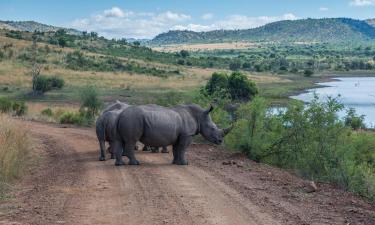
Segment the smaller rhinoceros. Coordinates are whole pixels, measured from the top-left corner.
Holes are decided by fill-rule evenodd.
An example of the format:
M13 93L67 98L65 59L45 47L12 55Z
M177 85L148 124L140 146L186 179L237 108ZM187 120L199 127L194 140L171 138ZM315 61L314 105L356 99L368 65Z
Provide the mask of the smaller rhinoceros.
M96 122L96 132L100 147L100 155L99 160L101 161L105 161L105 142L107 141L109 144L108 150L111 154L111 158L114 158L114 152L112 147L112 143L113 143L116 137L116 131L117 133L116 124L117 118L122 111L124 109L128 107L129 107L129 105L125 103L119 102L121 101L116 101L116 103L109 105L98 118Z

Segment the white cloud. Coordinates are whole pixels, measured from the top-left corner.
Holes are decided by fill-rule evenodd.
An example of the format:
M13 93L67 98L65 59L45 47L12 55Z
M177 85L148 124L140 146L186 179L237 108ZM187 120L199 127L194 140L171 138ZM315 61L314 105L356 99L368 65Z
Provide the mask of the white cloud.
M213 15L206 14L202 16L202 23L194 21L190 15L176 12L168 11L158 13L148 12L136 12L124 10L118 7L112 7L112 8L93 15L87 18L76 19L70 23L71 27L81 30L94 31L108 38L151 38L163 32L167 32L169 30L179 30L206 31L221 29L247 29L261 26L271 22L282 20L293 20L298 18L295 15L290 13L279 16L271 16L251 17L243 15L230 15L220 20L215 20L209 23L206 21L211 17L212 21ZM203 19L204 16L207 20Z
M214 15L211 13L205 13L207 14L203 14L201 18L204 20L208 20L213 19Z
M125 13L118 7L112 7L111 9L105 10L104 11L103 15L106 17L114 17L121 18L125 16Z
M321 7L320 6L319 11L327 11L330 10L326 7Z
M228 16L225 20L221 20L216 22L211 26L215 29L246 29L258 27L266 24L269 23L282 20L292 20L299 19L293 14L289 13L281 16L270 16L250 17L242 15L234 15Z
M189 15L184 14L180 14L169 11L167 11L167 12L159 14L153 18L157 20L157 21L166 22L179 22L189 20L191 19L191 16Z
M375 5L375 0L351 0L351 2L349 4L353 6L371 6Z

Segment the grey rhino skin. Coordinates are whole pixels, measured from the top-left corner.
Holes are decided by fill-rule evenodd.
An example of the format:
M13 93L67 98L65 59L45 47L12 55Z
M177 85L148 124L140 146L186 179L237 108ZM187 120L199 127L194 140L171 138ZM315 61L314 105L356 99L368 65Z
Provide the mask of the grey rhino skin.
M101 161L105 161L105 141L109 142L109 147L108 149L111 154L111 158L114 158L113 151L112 147L116 137L116 133L117 117L119 116L123 109L124 109L130 106L129 105L125 103L119 102L121 101L116 101L116 103L109 105L98 118L96 122L96 132L100 147L100 153L99 160Z
M221 144L223 140L224 135L230 131L230 128L222 130L217 127L212 121L209 114L213 109L212 105L207 111L196 105L193 104L189 105L180 105L170 108L155 105L131 106L122 111L118 118L117 129L118 138L114 145L116 160L115 165L119 166L125 164L122 158L122 145L124 145L127 157L129 158L129 165L139 165L139 162L135 158L133 149L138 140L148 146L173 146L173 164L182 165L187 165L188 163L185 157L186 148L191 144L193 136L200 134L207 140L216 144Z

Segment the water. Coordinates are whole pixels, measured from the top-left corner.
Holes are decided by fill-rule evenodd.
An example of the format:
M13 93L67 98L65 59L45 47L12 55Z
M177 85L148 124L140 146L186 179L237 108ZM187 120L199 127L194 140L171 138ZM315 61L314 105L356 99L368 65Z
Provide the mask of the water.
M291 96L291 98L301 100L305 102L310 102L313 98L315 92L320 98L325 99L329 96L336 97L340 94L339 100L348 108L352 108L356 109L357 114L361 115L365 115L365 123L367 127L375 127L375 77L347 77L343 78L337 78L336 81L331 82L317 83L326 87L311 89L306 92L296 96ZM344 116L345 111L340 112L340 116Z

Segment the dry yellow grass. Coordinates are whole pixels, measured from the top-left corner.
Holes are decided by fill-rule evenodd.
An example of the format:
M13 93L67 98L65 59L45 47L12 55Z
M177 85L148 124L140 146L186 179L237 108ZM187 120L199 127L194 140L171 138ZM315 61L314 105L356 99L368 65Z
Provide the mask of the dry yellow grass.
M78 112L79 110L79 105L71 103L66 103L44 102L29 102L27 103L28 111L26 116L25 114L25 118L31 120L41 121L48 122L57 122L60 116L65 112ZM54 115L50 116L44 115L43 116L42 111L48 108L51 109Z
M224 43L218 43L198 44L191 44L167 45L159 47L155 47L151 49L164 52L177 52L182 50L195 51L205 50L207 51L216 50L237 49L246 49L251 48L257 46L257 44L256 43L246 42L228 42Z
M29 156L33 147L33 144L26 126L22 124L6 115L0 115L0 190L1 188L1 183L11 181L11 180L19 177L22 173L25 167L26 163L29 159Z

